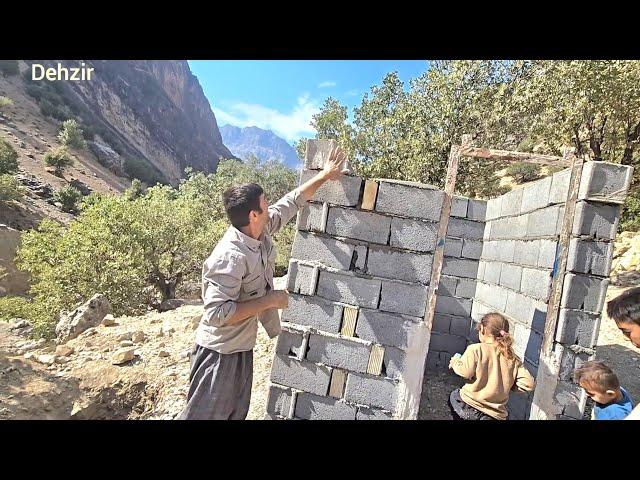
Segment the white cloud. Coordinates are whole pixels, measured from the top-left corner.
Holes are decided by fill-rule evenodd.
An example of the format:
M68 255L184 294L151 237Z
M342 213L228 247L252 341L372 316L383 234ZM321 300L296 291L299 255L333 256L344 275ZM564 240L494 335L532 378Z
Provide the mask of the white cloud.
M318 88L322 88L333 87L337 85L337 83L333 81L325 81L318 84Z
M357 96L359 94L359 90L357 89L352 89L346 92L345 93L346 96Z
M226 123L240 127L254 126L272 131L289 142L297 141L301 136L312 134L316 131L310 125L313 115L320 111L320 103L312 99L305 93L298 98L292 110L287 114L274 109L257 104L239 103L234 104L225 110L218 108L213 108L218 124Z

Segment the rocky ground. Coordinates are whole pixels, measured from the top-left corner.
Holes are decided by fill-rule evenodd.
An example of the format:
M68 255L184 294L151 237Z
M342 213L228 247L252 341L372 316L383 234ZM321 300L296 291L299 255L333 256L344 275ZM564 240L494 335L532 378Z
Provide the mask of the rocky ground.
M36 342L24 336L25 329L15 328L16 324L0 323L0 419L173 419L179 414L185 404L189 372L189 353L193 345L194 327L202 312L202 305L184 305L165 313L151 312L144 316L115 318L112 325L103 325L90 329L61 347L51 342ZM608 363L618 374L623 385L635 399L640 399L640 352L634 349L605 315L602 321L596 357ZM262 419L264 415L275 339L269 339L260 326L254 354L253 392L248 419ZM449 374L431 374L425 379L419 419L451 419L447 402L450 391L462 385L462 380ZM114 355L124 351L131 351L134 359L114 365ZM610 287L608 300L623 291L621 287ZM280 287L284 286L285 277L276 280Z

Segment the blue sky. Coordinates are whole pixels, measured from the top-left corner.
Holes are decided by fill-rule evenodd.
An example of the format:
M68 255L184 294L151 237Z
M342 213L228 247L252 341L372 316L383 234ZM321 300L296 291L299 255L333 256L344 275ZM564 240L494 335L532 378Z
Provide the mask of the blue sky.
M238 60L223 61L213 60L188 61L192 72L196 75L215 114L219 126L229 124L241 127L252 126L270 130L291 143L304 136L311 136L315 133L310 124L312 115L317 112L325 99L332 96L348 107L352 119L353 107L359 105L365 92L369 91L371 86L380 84L385 74L396 70L407 86L408 80L421 74L428 68L427 60L412 61L404 60L342 60L338 61L318 60L295 61L291 60L272 61L262 60L258 61Z

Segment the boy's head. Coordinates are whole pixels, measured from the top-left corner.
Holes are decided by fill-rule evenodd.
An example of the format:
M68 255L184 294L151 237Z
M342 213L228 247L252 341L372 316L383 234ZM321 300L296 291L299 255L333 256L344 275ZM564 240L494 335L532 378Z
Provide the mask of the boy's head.
M606 405L616 400L620 393L620 384L618 378L612 370L602 362L594 361L589 361L584 363L574 371L574 381L578 384L585 390L587 395L597 403Z
M238 185L228 188L223 194L223 201L226 213L232 225L237 229L244 227L250 227L251 231L261 232L269 220L268 209L268 204L263 190L259 185L251 183L251 184Z
M607 303L607 315L616 322L617 326L622 332L632 343L635 347L640 348L640 287L636 287L628 290Z

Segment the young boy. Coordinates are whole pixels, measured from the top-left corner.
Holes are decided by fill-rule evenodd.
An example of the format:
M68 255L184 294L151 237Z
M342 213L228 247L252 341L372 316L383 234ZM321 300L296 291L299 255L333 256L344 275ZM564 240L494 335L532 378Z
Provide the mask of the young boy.
M607 314L611 319L615 321L617 326L625 336L636 348L640 348L640 287L636 287L628 290L607 303ZM638 405L626 419L629 420L640 420L640 405Z
M614 372L602 362L594 361L588 361L574 371L574 380L585 390L587 395L596 403L593 412L593 419L598 420L622 420L633 410L633 404L631 399L625 389L621 387L618 379Z

